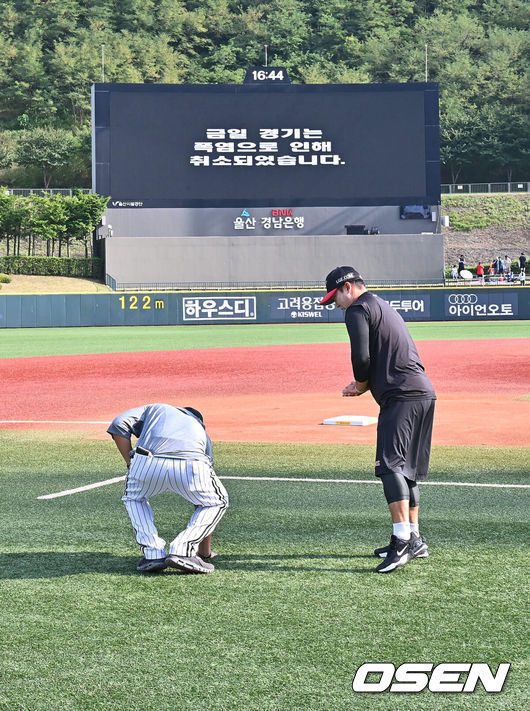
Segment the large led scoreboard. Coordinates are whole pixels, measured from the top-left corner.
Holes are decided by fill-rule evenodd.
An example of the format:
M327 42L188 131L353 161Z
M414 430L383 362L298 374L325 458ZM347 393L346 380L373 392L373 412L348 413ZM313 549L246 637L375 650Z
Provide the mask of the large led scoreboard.
M440 188L438 90L435 83L369 85L292 85L283 68L250 68L242 85L95 84L92 90L93 190L110 198L98 248L104 254L109 283L175 285L316 282L337 263L354 263L368 279L438 279L443 273L443 243L440 231Z
M173 208L327 207L437 205L440 199L438 92L436 83L336 85L297 85L267 82L238 85L95 84L93 88L93 188L100 194L110 196L110 209Z

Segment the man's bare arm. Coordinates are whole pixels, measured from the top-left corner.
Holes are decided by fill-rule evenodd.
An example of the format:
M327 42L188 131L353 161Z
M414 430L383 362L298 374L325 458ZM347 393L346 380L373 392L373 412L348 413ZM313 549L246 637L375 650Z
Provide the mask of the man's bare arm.
M117 447L119 451L126 463L127 467L131 466L130 465L130 457L131 443L130 439L119 435L112 434L111 436L115 442Z

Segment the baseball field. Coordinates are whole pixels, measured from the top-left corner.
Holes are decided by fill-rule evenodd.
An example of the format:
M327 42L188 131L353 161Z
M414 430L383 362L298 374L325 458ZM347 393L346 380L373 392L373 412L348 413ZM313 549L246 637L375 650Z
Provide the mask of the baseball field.
M376 427L322 426L323 418L346 414L377 415L371 396L343 400L339 392L351 379L347 335L343 324L62 329L5 329L0 332L0 452L3 511L0 550L1 659L0 710L7 711L206 711L222 709L280 711L500 709L518 711L528 707L528 519L530 456L530 321L408 324L438 395L430 479L421 486L422 532L428 540L430 557L414 560L392 575L376 575L373 548L388 543L390 524L380 484L373 475ZM214 447L215 467L230 494L231 506L214 535L216 572L206 576L190 576L173 571L144 576L134 570L140 554L121 500L121 481L78 492L72 490L123 476L123 463L105 428L113 417L127 408L150 402L190 405L202 410ZM479 682L475 693L354 693L351 684L357 668L364 663L486 663L495 671L501 662L512 665L501 693L486 693ZM172 494L163 494L152 501L160 534L170 540L191 514L189 505Z

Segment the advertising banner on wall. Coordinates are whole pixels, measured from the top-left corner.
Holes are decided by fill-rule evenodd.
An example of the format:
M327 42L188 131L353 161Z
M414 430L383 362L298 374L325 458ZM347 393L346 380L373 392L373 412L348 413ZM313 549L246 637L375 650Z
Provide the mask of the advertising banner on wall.
M331 323L344 322L344 313L333 304L322 306L319 302L324 294L323 290L218 292L176 292L29 295L0 295L0 328L45 327L180 325L266 323ZM414 289L372 290L386 301L407 321L501 320L530 319L530 289L523 287L485 287L476 289Z
M483 292L479 291L469 292L454 291L445 294L445 315L447 319L471 319L475 320L495 318L518 318L518 296L516 291L490 292Z
M184 297L182 300L182 321L185 323L191 323L208 322L213 320L226 322L233 321L256 321L257 317L256 302L256 296L222 296L210 297Z

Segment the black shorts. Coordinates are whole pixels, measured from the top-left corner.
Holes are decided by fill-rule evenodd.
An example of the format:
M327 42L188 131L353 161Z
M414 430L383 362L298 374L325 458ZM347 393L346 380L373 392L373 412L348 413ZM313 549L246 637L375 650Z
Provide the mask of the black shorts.
M400 473L411 481L427 479L430 454L435 400L430 398L421 400L401 400L391 399L381 407L378 422L376 460L375 470L376 476L381 476L387 473L395 472Z

